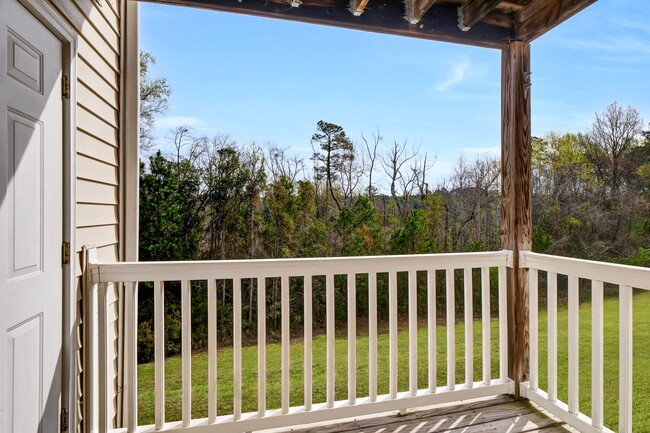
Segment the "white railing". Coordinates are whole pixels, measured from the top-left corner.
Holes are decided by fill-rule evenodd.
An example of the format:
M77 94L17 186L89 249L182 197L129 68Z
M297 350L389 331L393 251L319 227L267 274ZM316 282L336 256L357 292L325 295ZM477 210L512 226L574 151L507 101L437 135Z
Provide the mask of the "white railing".
M92 310L96 307L98 314L87 314L86 335L99 337L89 346L86 377L90 378L85 403L91 408L86 421L93 431L114 431L108 409L113 397L114 385L108 374L108 340L107 287L113 283L125 283L125 347L124 360L126 428L117 430L131 432L165 431L222 432L244 432L330 420L514 392L514 384L507 377L507 340L506 267L512 264L512 254L506 251L483 253L308 259L183 262L98 263L90 250L87 277L86 306ZM181 281L182 308L182 420L168 420L165 416L164 351L163 344L164 314L163 307L164 285L165 281ZM153 282L154 291L155 377L155 424L141 427L138 422L137 337L137 314L138 282ZM192 419L191 346L191 281L207 281L208 301L208 355L209 381L207 418ZM232 414L217 414L216 373L217 343L216 328L216 280L231 280L233 285L233 369L234 397ZM258 411L242 414L242 279L257 279L258 329ZM266 410L266 344L265 283L268 278L280 278L281 289L281 409ZM317 404L312 402L312 277L325 277L326 311L326 402ZM304 384L303 405L290 408L290 279L303 284L304 300ZM348 399L335 402L335 278L339 275L347 275L348 331ZM356 276L362 274L368 277L369 392L367 396L358 396L356 378ZM378 332L377 327L377 288L378 274L388 275L389 311L389 394L377 395ZM408 272L408 356L409 384L407 392L398 392L398 272ZM436 271L445 271L447 381L440 387L436 380ZM427 303L428 387L418 390L418 338L417 272L427 272ZM458 269L464 269L465 383L456 384L456 313L454 272ZM481 269L482 341L482 379L476 382L473 376L474 362L472 269ZM498 268L499 338L499 378L492 379L489 268Z
M521 385L521 394L582 432L612 432L604 424L604 360L603 337L604 315L604 285L607 283L618 287L619 315L619 432L624 433L632 432L632 316L633 288L650 290L650 269L545 255L522 251L520 255L520 266L529 270L529 283L530 381ZM591 356L591 418L580 412L579 403L579 340L579 297L580 279L591 283L591 335L592 339ZM557 325L558 275L567 276L568 303L568 399L566 403L558 400L558 329ZM539 271L545 271L547 276L548 344L547 391L539 390L538 301Z

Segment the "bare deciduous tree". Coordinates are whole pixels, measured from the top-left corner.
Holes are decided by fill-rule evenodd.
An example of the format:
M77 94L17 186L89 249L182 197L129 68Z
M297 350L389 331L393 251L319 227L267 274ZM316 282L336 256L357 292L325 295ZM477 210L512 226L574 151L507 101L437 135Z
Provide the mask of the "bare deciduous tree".
M643 123L639 111L630 106L622 107L617 102L613 102L600 114L596 113L596 118L592 127L586 136L582 136L582 144L589 159L594 165L601 180L609 185L611 192L616 194L622 185L623 181L621 170L623 161L629 151L638 144L643 127Z

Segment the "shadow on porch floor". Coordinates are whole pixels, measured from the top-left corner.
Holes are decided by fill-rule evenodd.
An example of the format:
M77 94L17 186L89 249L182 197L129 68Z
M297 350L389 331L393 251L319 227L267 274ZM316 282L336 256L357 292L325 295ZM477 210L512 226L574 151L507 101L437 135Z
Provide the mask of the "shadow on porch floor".
M419 408L408 412L404 415L389 413L352 419L334 424L321 423L308 426L297 426L290 430L268 430L263 433L291 432L296 433L419 433L441 432L472 433L488 432L529 433L537 432L544 433L564 433L576 431L527 401L514 401L512 397L504 395L485 399L470 400L464 403L432 408Z

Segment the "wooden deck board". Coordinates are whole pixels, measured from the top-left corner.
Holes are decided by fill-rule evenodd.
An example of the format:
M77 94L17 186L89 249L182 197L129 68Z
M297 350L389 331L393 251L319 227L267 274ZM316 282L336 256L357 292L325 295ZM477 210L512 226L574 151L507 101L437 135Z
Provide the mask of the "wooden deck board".
M446 432L455 433L480 433L484 432L535 433L565 433L574 431L528 402L514 401L510 396L500 396L495 398L483 399L465 403L430 409L426 408L409 412L403 416L386 414L327 425L322 424L314 426L298 426L288 431L295 433L438 433Z

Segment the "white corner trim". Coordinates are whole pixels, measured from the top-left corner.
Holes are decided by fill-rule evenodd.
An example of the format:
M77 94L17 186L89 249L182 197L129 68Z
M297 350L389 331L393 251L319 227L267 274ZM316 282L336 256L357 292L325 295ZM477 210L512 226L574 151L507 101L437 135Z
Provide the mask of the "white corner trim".
M138 261L139 175L139 139L140 91L139 78L140 74L139 45L139 14L138 2L127 1L123 7L123 40L121 62L122 77L121 110L120 181L120 213L121 217L120 224L120 261Z

